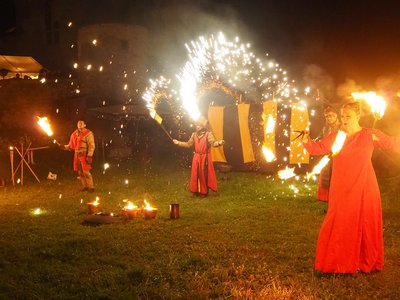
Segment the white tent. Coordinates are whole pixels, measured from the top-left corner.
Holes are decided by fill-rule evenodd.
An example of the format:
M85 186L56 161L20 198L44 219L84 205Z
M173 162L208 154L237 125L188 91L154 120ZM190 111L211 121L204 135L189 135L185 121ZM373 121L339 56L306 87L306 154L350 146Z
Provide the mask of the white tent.
M7 70L8 74L3 78L6 79L11 78L15 78L18 73L22 79L26 75L32 78L37 78L41 69L44 67L39 63L32 57L28 56L12 56L0 55L0 70ZM0 76L0 79L2 79L2 76Z

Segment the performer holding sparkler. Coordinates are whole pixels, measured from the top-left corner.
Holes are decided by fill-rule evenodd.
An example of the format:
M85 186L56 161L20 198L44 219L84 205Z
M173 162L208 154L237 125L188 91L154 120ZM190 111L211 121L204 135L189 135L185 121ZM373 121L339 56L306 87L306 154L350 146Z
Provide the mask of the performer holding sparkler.
M192 162L192 166L190 184L190 190L194 196L207 196L210 189L216 192L217 190L217 184L215 171L211 155L210 147L216 147L224 145L224 140L217 141L211 131L207 130L207 121L203 119L198 120L200 121L196 121L196 132L193 133L188 141L184 142L173 139L174 143L179 146L189 148L194 145L194 153Z
M65 150L69 150L74 151L74 158L73 165L74 171L78 172L80 180L83 186L82 191L94 192L94 187L93 180L92 176L90 172L92 161L93 154L95 149L95 145L94 136L93 132L86 128L86 123L82 120L77 121L77 128L71 135L70 139L69 144L62 146Z
M362 128L359 124L361 110L358 102L344 104L341 110L341 131L334 132L319 142L314 141L305 136L303 140L304 147L313 155L329 154L337 135L343 131L347 135L343 145L332 157L332 174L329 192L329 203L328 210L321 228L318 239L315 263L315 269L322 272L331 273L348 273L380 271L383 266L383 240L381 199L378 184L371 160L372 154L375 147L393 151L400 152L400 138L387 136L377 129L369 128Z

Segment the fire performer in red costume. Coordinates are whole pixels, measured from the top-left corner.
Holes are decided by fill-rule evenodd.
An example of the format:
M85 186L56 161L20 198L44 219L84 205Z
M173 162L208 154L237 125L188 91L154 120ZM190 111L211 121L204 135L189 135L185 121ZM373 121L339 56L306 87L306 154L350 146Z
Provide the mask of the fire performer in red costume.
M346 133L347 137L343 146L339 153L332 158L332 175L329 193L329 207L318 236L315 264L314 268L319 271L329 273L349 273L379 271L383 269L383 245L382 214L380 193L376 177L371 160L372 154L375 147L393 151L400 152L400 138L390 137L373 128L363 128L359 125L360 113L360 104L356 102L343 105L341 111L342 130ZM334 132L319 142L304 137L303 142L306 149L313 155L329 154L338 132Z
M64 150L70 150L74 151L74 158L73 165L74 171L78 172L83 187L80 191L85 191L94 192L93 178L90 172L92 161L92 157L95 149L95 145L94 136L93 132L86 128L86 122L80 119L77 123L77 129L71 135L70 140L68 145L64 145Z
M207 130L207 120L201 120L196 122L196 132L193 133L188 141L184 142L174 139L173 142L180 147L191 148L194 144L194 153L192 163L190 186L190 191L196 196L207 196L209 189L213 190L215 193L217 190L217 183L216 176L210 150L210 147L217 147L225 144L224 140L217 141L211 131Z

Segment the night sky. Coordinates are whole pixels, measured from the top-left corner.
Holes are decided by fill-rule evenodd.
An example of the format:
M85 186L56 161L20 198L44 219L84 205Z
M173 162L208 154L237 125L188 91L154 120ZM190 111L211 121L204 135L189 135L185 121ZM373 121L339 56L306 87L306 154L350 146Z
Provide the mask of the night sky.
M373 85L380 76L398 76L400 68L400 20L399 16L400 1L360 1L288 0L238 1L217 0L197 1L159 0L137 1L120 0L110 1L100 0L94 1L88 0L81 4L90 9L87 13L88 22L106 22L113 21L130 22L148 27L154 40L153 47L157 48L158 60L168 62L164 68L182 64L181 59L184 50L183 43L200 35L222 30L228 34L239 35L242 41L250 42L257 55L262 56L267 52L297 78L301 78L310 65L317 66L317 69L338 84L349 78L364 86ZM6 32L15 26L15 17L11 0L2 0L0 10L1 18L0 29L3 36L11 34Z

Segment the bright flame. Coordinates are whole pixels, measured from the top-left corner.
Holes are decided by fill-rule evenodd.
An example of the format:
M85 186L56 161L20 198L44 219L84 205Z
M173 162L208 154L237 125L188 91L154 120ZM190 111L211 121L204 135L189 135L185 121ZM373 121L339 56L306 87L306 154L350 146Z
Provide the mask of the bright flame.
M269 114L268 117L267 123L265 131L266 134L270 134L274 133L274 132L276 121L273 117L273 116Z
M307 173L307 179L309 180L313 175L318 174L320 173L323 168L327 165L330 160L330 159L328 155L324 155L322 159L321 159L317 165L315 165L311 173Z
M286 166L287 167L283 170L278 171L278 176L279 178L284 180L287 179L292 178L290 177L294 177L297 175L294 173L294 169L296 168L290 168Z
M346 133L340 130L339 130L334 142L331 148L332 155L334 156L338 154L342 148L347 136Z
M129 200L128 203L125 207L124 205L124 209L129 210L137 209L139 207L137 206L131 202Z
M90 204L94 206L98 206L100 203L99 204L100 199L97 195L96 198L97 199L93 202L88 204Z
M375 118L379 119L382 118L385 112L387 105L387 104L383 97L382 97L371 91L372 92L356 92L352 93L352 97L356 100L360 100L361 99L365 100L370 107L371 108L371 112L374 114Z
M144 199L145 206L144 209L147 210L155 210L157 209L153 207L146 201L148 200Z
M263 144L262 148L263 154L267 162L270 162L276 159L276 157L272 150L271 150L265 146Z
M104 166L104 170L106 170L111 166L107 163L105 163Z
M48 117L37 117L38 119L37 123L45 132L48 136L52 136L53 135L53 131L52 130L48 119L46 118Z

